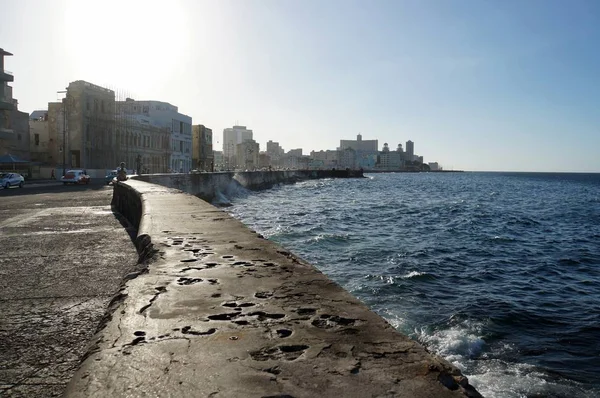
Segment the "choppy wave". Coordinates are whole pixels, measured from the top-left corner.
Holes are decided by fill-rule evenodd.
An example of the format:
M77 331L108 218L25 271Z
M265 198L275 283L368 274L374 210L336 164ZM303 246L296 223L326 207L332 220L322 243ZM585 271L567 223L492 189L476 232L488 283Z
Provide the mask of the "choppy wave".
M294 251L315 265L384 317L394 326L461 368L476 388L486 397L600 397L600 248L597 241L600 236L600 175L510 174L492 173L412 174L376 174L367 179L312 181L236 198L231 212L262 234Z

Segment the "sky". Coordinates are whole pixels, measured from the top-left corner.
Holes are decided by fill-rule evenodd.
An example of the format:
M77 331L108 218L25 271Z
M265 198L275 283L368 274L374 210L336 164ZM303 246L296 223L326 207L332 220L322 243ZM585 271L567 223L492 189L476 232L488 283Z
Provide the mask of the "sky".
M600 2L579 0L394 0L390 1L316 0L159 0L0 0L0 47L15 55L6 59L4 68L14 73L13 94L23 112L46 108L49 101L56 101L70 81L81 80L126 92L135 99L167 101L192 118L194 124L203 124L214 130L214 148L222 149L222 129L238 124L249 127L264 151L268 140L278 141L286 150L302 147L306 155L312 150L336 149L341 139L354 139L358 133L394 148L412 139L416 152L428 162L438 161L445 169L492 171L553 171L600 172Z

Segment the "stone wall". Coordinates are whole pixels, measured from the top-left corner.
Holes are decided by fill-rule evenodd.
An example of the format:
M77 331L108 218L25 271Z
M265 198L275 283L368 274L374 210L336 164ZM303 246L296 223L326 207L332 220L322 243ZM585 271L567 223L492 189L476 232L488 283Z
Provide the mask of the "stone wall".
M226 204L227 198L231 198L240 187L251 190L267 189L279 184L287 184L310 179L335 178L363 178L362 172L354 170L286 170L283 171L224 172L212 173L180 174L157 174L136 176L135 179L171 188L175 188L198 197L209 202L219 202L216 204Z

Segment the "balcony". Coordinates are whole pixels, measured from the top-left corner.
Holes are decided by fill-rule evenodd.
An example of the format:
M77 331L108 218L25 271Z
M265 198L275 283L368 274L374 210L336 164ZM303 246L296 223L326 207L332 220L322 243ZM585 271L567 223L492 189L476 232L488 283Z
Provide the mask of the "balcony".
M0 82L12 82L14 81L14 77L12 72L5 70L0 70Z

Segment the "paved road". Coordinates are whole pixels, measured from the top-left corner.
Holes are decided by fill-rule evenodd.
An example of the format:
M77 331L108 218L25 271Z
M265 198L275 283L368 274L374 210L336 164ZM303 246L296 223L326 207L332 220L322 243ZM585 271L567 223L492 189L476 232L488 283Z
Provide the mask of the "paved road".
M0 190L0 396L21 397L51 397L60 396L78 364L112 296L117 290L123 276L132 270L137 260L137 254L128 234L135 231L124 227L117 216L111 212L112 187L101 185L79 186L64 186L60 184L48 184L20 189Z

